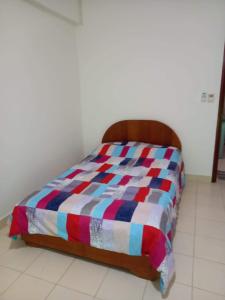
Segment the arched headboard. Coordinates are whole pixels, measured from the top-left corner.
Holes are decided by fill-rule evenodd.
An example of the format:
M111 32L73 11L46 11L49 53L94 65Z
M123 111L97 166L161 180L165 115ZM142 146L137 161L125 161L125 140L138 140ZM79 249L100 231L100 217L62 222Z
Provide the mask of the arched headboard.
M122 120L110 126L106 131L102 139L103 143L107 142L124 141L133 141L149 143L160 145L168 146L172 146L176 147L181 150L182 146L181 142L175 131L165 124L161 122L152 120Z

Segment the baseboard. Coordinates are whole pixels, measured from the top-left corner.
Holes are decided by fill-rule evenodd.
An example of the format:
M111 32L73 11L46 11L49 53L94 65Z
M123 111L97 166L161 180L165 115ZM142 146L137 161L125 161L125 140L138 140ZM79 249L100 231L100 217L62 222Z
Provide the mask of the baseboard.
M211 176L198 175L186 174L186 177L187 181L191 182L192 181L206 183L210 183L211 181Z

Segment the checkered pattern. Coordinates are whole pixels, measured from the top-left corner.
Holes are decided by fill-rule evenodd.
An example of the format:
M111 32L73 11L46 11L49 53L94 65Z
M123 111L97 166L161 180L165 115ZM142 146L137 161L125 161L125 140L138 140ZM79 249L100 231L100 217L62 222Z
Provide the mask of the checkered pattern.
M173 255L171 242L176 218L176 205L180 197L184 179L183 170L183 164L180 151L172 147L162 147L143 143L127 142L122 143L108 143L100 145L94 152L78 164L67 170L45 186L38 192L22 202L14 208L10 235L12 236L24 233L58 236L66 240L77 241L99 248L138 256L147 254L151 265L161 273L161 290L165 291L174 273Z

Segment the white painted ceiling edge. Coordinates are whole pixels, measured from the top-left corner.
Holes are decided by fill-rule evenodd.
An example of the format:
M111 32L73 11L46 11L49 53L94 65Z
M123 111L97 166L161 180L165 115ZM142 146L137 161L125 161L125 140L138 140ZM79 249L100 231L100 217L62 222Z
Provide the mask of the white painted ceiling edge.
M46 13L48 13L75 26L82 24L81 0L68 0L64 1L60 0L22 0L32 5L38 9Z

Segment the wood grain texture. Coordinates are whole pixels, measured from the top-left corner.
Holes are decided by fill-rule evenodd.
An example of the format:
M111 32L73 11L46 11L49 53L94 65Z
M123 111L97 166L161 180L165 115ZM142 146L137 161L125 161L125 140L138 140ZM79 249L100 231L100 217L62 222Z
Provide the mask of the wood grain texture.
M151 268L146 256L131 256L124 254L100 249L96 248L74 241L67 241L62 239L58 237L49 236L37 234L25 234L21 236L28 245L38 247L43 247L58 250L70 254L90 259L98 262L128 270L130 272L141 278L152 280L155 280L159 278L159 273L155 270Z
M175 131L165 124L161 122L152 120L124 120L116 123L110 126L106 131L102 139L102 142L129 141L133 141L149 143L160 145L168 146L172 146L176 147L181 150L182 147L181 142Z

